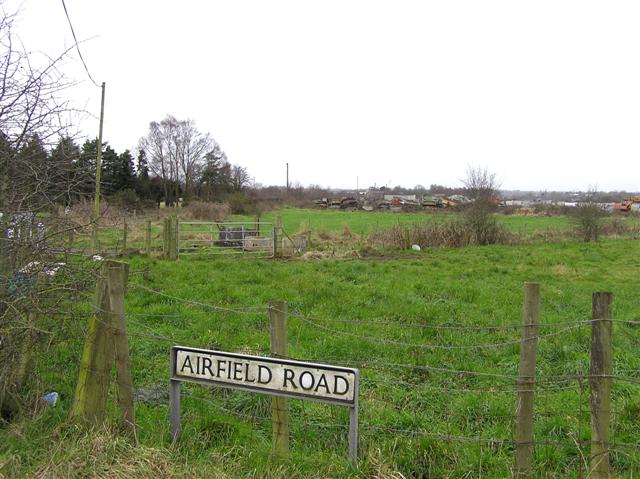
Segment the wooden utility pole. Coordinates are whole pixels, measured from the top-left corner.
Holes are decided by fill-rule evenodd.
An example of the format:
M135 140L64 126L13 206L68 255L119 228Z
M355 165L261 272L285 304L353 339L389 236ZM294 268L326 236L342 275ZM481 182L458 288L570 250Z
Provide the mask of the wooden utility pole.
M273 454L278 457L287 456L289 444L288 399L282 397L274 396L272 399L272 446ZM288 355L287 334L287 302L281 301L274 301L269 303L270 334L271 332L271 355L278 357L285 357Z
M524 283L524 289L522 343L521 341L518 388L518 398L516 412L516 421L514 438L515 442L515 462L513 474L514 479L525 477L530 473L533 460L534 447L533 442L533 431L536 359L540 310L540 285L536 283Z
M287 193L289 190L289 164L287 161L286 166L286 187Z
M590 402L591 408L591 430L590 479L602 479L610 477L609 453L609 436L611 400L611 386L613 370L612 361L612 293L604 292L595 292L592 297L592 332L590 378L591 392Z
M100 207L100 196L101 174L102 150L103 123L104 113L105 87L105 82L103 82L101 88L101 106L99 124L99 132L97 148L95 184L94 213L94 218L92 234L92 248L96 254L98 251L98 222L101 214Z

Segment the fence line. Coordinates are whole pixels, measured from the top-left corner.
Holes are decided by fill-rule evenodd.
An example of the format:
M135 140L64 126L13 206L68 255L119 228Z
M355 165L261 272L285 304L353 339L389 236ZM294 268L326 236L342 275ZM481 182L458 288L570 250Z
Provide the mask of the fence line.
M132 283L131 286L153 294L186 304L198 306L213 310L243 314L254 313L257 311L264 311L265 313L269 310L267 306L255 306L240 308L235 308L215 305L199 301L189 300L152 289L138 283Z
M477 429L464 422L456 427L463 429L463 434L459 435L424 430L421 422L428 422L427 418L419 420L416 416L410 428L370 424L364 424L360 430L418 437L425 437L451 442L487 444L497 447L504 446L514 447L542 445L578 448L584 460L581 449L585 444L594 447L594 439L577 439L583 428L582 418L590 412L583 410L583 391L590 387L589 380L608 379L640 386L639 369L610 370L606 373L550 374L539 376L531 376L484 371L476 371L398 362L388 362L377 359L353 359L343 358L331 359L303 358L309 360L361 367L363 382L375 385L413 386L417 395L429 390L445 394L502 394L515 396L519 393L532 393L537 396L561 393L580 388L579 411L569 414L570 424L579 423L577 432L568 431L561 433L574 441L544 440L516 441L512 439L464 435L465 429ZM555 337L578 329L584 326L607 322L633 326L640 325L640 321L603 318L560 323L547 326L564 327L550 333L501 342L467 345L428 344L410 343L378 336L365 335L333 328L317 322L361 324L379 324L448 330L485 331L496 331L508 329L522 329L523 325L480 326L429 325L403 322L311 318L299 312L294 312L291 316L315 328L332 333L377 343L408 347L441 350L472 350L524 344L528 341ZM482 388L452 387L434 385L424 378L411 381L375 376L369 378L368 373L400 368L459 376L467 376L497 380L499 384ZM190 300L155 290L140 284L132 283L132 287L185 304L216 311L249 315L265 314L266 323L266 312L286 312L272 306L256 306L237 308ZM156 334L155 328L132 318L180 318L184 314L140 313L126 314L127 320L131 325L151 333L127 332L131 336L147 340L157 340L178 344L176 338ZM500 404L496 413L489 413L484 409L492 406L473 404L467 408L473 422L496 421L514 422L518 415L502 413L506 405ZM217 401L186 393L189 398L213 404L220 410L240 418L269 422L273 418L250 415L226 408ZM384 410L398 407L398 402L381 395L374 401L367 397L361 399L365 413L370 406L374 414L380 404ZM624 448L640 450L640 444L617 442L613 439L603 441L607 448L603 454L610 454ZM345 425L331 424L305 420L300 423L305 427L309 426L344 429ZM611 408L598 408L599 413L613 416L614 420L618 420L620 414L614 401ZM558 417L559 411L537 407L535 415L539 417ZM524 389L504 386L519 384L523 379L531 381L532 387ZM406 422L405 414L395 411L398 423ZM438 418L460 418L460 414L438 414ZM113 313L94 305L92 313ZM118 331L124 332L96 316L97 321ZM410 393L403 396L400 404L414 396ZM289 358L285 351L285 355L275 354L271 356ZM403 411L409 416L412 411ZM444 429L450 429L446 423Z
M430 349L449 350L476 349L494 348L521 344L525 341L534 339L534 338L524 340L518 339L501 342L470 345L456 345L452 346L448 345L433 344L411 343L396 340L370 336L334 329L314 322L302 316L293 314L291 316L299 319L304 322L324 331L354 338L378 343L387 344L405 347ZM556 332L537 336L535 339L542 339L559 335L569 331L577 329L580 326L572 326Z
M339 323L350 323L359 325L366 324L375 324L373 325L412 327L425 329L444 330L477 331L496 331L510 329L524 329L521 323L513 323L502 325L471 326L443 325L406 322L403 318L397 317L387 317L361 320L357 319L325 318L312 317L303 313L299 310L295 309L290 309L290 315L295 316L302 316L309 321ZM576 320L572 321L552 323L540 324L540 328L555 328L565 326L576 326L591 323L591 321Z
M313 361L335 362L344 365L358 366L366 370L369 365L415 369L445 373L516 380L521 376L487 372L482 372L436 367L427 365L387 362L365 359L355 360L340 358L312 358ZM569 374L563 375L539 376L535 382L549 384L565 382L584 381L594 378L612 379L640 385L640 378L615 374L611 375L601 374L597 375L591 374ZM136 316L147 317L167 317L174 318L182 316L178 314L135 314L127 313L128 322L144 329L153 331L152 327L129 318ZM226 311L229 309L214 305L178 298L147 288L142 288L162 295L181 300L188 304L192 304ZM148 335L129 331L128 334L144 338L161 340L176 343L180 341L176 338L160 335ZM232 311L246 314L254 313L260 310L268 311L269 307L251 307L248 311L243 309L233 309ZM363 378L368 381L412 385L416 384L410 382ZM96 312L111 313L94 304L91 312L87 312L87 316ZM562 331L538 336L543 337L554 336L576 328L566 328ZM480 345L468 346L474 348L490 347L496 345L503 345L508 343L492 343L488 345ZM640 374L640 370L620 370L616 372L636 373ZM479 392L484 390L464 389L450 389L450 390ZM418 346L439 348L439 345L425 345L413 344L411 346ZM445 349L453 349L466 348L466 346L454 347L441 346ZM383 342L386 340L367 336L366 338ZM572 389L571 386L559 389L553 389L558 391ZM295 357L286 356L287 359L300 359ZM589 320L584 322L589 323L600 320ZM488 389L484 392L497 392L494 390ZM97 318L97 321L104 323L101 319ZM516 342L521 343L522 339Z
M385 384L411 386L420 386L422 389L431 390L442 392L460 392L464 393L491 394L515 394L518 392L523 390L513 389L481 388L437 387L424 382L415 382L375 378L363 377L360 378L364 382L368 382L376 384ZM550 389L544 389L524 390L526 392L534 392L539 395L542 394L550 394L563 392L576 389L574 386L567 386L565 387L558 387Z

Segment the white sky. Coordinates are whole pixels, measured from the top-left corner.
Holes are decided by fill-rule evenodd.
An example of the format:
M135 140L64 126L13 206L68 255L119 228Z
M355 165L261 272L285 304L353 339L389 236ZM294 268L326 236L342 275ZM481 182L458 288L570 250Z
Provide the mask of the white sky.
M139 1L65 0L79 40L93 38L80 46L93 78L107 83L104 138L118 151L135 147L152 120L160 120L167 114L192 119L219 142L232 162L247 167L258 183L285 184L285 162L290 162L290 181L336 187L367 186L433 184L458 185L468 164L486 167L498 174L504 189L561 190L586 188L640 190L640 2L634 1L371 1ZM54 54L73 43L60 0L7 0L5 9L22 4L19 34L27 46ZM78 60L67 65L69 75L84 82L72 92L76 101L98 117L100 91L90 84ZM80 125L88 135L97 136L97 119L89 118Z

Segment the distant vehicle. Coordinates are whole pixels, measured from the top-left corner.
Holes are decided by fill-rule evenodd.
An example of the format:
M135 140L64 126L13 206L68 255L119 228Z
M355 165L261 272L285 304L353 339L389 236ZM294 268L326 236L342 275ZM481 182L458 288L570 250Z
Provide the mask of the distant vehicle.
M357 199L353 197L343 197L339 198L332 198L334 199L324 198L314 201L315 204L322 208L337 209L351 209L349 208L357 209L359 205Z
M613 211L628 212L633 209L637 209L635 205L640 205L640 195L638 196L631 197L621 203L617 203L613 205Z
M432 208L442 208L444 205L441 198L434 196L423 196L422 200L421 202L422 206Z

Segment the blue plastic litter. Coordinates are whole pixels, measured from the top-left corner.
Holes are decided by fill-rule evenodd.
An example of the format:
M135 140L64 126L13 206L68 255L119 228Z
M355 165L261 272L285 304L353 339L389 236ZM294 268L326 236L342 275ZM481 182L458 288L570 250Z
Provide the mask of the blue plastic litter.
M41 399L45 401L51 406L55 406L57 402L59 396L58 392L52 392L45 394Z

